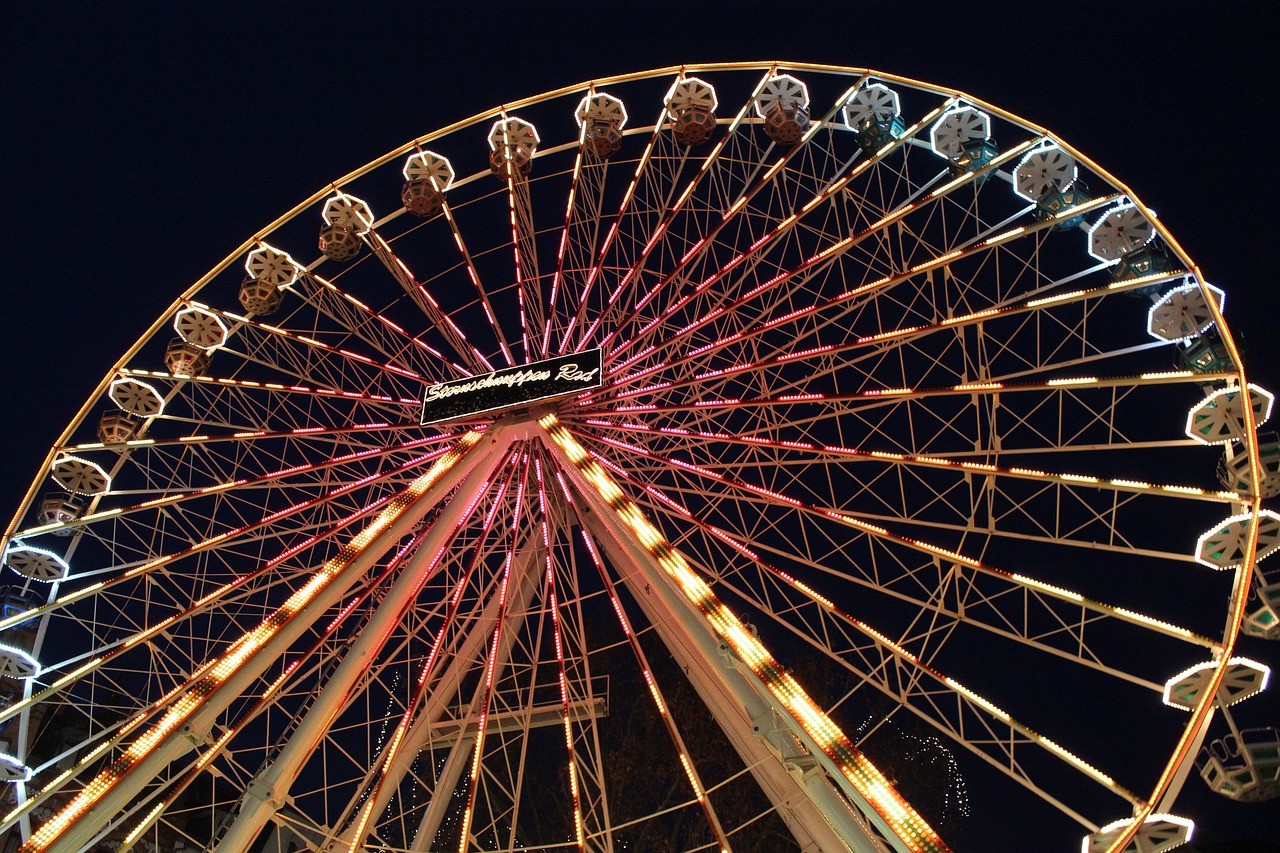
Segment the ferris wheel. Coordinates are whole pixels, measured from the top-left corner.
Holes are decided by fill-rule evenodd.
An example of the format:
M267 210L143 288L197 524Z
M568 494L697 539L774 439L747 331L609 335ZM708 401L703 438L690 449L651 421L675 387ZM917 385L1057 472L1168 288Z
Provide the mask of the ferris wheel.
M1280 490L1280 441L1260 435L1273 395L1248 381L1222 315L1227 303L1133 192L1052 133L965 94L865 69L745 63L660 69L547 92L426 134L335 181L260 230L183 294L111 368L52 449L4 534L0 624L0 828L22 852L87 849L328 851L757 849L942 851L951 801L925 802L947 779L919 781L875 734L901 724L990 780L971 798L1049 816L1043 838L999 838L999 823L968 827L981 849L1165 850L1189 839L1193 825L1173 805L1190 776L1237 800L1280 794L1276 729L1239 727L1226 708L1264 689L1268 667L1237 653L1237 634L1280 637L1280 580L1258 564L1280 546L1280 516L1261 505Z

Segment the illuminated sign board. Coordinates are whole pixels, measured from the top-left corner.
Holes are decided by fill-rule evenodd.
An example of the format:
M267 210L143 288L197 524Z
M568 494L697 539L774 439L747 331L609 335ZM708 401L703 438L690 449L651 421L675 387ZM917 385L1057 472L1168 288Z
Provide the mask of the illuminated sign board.
M602 386L602 350L597 348L532 363L505 368L488 373L432 385L425 389L420 423L427 425L485 414L579 393Z

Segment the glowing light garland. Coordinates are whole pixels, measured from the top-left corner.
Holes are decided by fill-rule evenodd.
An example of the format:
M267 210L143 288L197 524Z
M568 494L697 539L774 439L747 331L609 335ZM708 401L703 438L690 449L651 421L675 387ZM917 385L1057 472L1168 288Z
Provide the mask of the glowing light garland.
M552 413L537 421L560 449L637 537L642 545L675 582L679 590L701 612L716 633L764 685L911 851L949 851L940 837L906 801L879 770L852 743L750 631L721 601L633 502L627 498L606 470L593 459Z

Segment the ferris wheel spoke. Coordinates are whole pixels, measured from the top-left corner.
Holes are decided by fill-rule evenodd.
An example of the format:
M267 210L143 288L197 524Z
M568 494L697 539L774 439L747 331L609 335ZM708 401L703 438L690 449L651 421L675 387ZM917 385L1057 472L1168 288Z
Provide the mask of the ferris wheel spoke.
M679 757L680 763L695 798L701 807L708 824L721 850L732 849L721 822L708 795L707 790L662 691L660 685L632 627L632 622L595 544L576 506L570 504L577 519L582 538L593 565L608 595L617 620L670 739Z
M216 495L240 489L249 490L268 484L306 477L320 472L369 460L378 460L448 441L456 437L448 434L440 434L389 446L376 447L368 450L331 457L304 465L292 465L250 477L201 485L188 481L178 488L171 481L158 483L151 489L138 490L143 492L156 491L161 496L136 504L99 510L64 521L28 528L15 532L15 538L72 530L109 519L123 519L145 512L154 512L186 503L209 499ZM104 497L120 495L120 491L104 492ZM313 485L318 488L324 484L321 479ZM215 469L209 473L216 477L220 472ZM185 448L195 446L187 443L178 446ZM154 464L146 466L148 470L155 470Z
M93 598L108 592L115 586L135 581L152 573L163 571L187 558L252 537L272 525L287 519L303 511L360 489L366 482L355 480L338 485L327 492L262 516L255 521L208 537L173 553L158 556L150 555L140 563L125 567L118 577L106 579L55 597L53 601L0 620L0 630L64 609L80 601ZM354 522L380 511L392 498L388 495L359 506L329 528L326 534L306 539L285 549L279 559L285 559L327 536L331 536ZM426 463L437 461L450 452L446 448L408 461L399 468L399 473L408 472Z
M223 317L236 324L238 333L251 330L259 335L259 340L269 337L276 337L305 349L313 349L337 359L340 364L351 366L358 364L361 370L369 370L373 374L363 382L358 378L352 377L353 384L363 384L374 381L374 376L393 383L420 382L427 381L427 377L392 362L378 362L366 355L352 351L341 345L327 343L311 335L293 331L228 312L211 309L206 309L212 316ZM252 351L240 355L247 360L261 359L261 344L254 346L258 342L246 341ZM316 367L312 366L310 371L316 371Z
M195 376L181 376L164 372L125 367L119 372L123 376L169 381L175 384L190 387L211 387L261 393L273 396L297 394L309 397L342 400L373 405L402 415L405 408L412 409L421 405L419 399L406 397L398 398L387 395L344 390L320 385L286 384L243 379L239 380L225 377Z
M396 281L422 311L434 329L443 335L455 352L472 372L477 372L481 369L492 370L492 364L467 338L465 334L442 308L436 299L423 284L417 281L403 260L396 255L388 242L374 229L370 229L363 237L370 246L374 254Z
M574 329L585 321L588 306L595 304L592 295L595 284L604 268L604 263L613 248L624 220L631 212L631 206L642 180L648 178L648 169L653 159L655 148L664 140L663 127L668 105L664 103L653 126L653 131L637 162L635 170L623 194L618 208L599 248L591 262L590 250L595 241L586 247L588 260L585 268L585 277L576 301L577 309L568 308L569 316L560 339L556 354L563 355L567 351L573 338ZM570 241L567 246L562 239L561 256L571 248L579 248L575 241ZM683 73L676 80L685 79Z
M1086 304L1110 295L1129 292L1185 277L1186 272L1165 272L1100 287L1047 296L1039 295L928 323L862 336L850 341L806 347L799 340L789 347L775 347L757 361L739 362L706 370L692 378L659 385L663 390L765 370L796 362L807 363L818 358L834 360L838 356L873 348L876 355L882 355L891 348L915 344L931 335L942 333L963 334L962 330L972 327L984 327L1026 315L1038 315L1048 310ZM636 372L614 379L600 394L611 393L612 399L624 399L655 390L652 386L616 391L655 374L670 373L683 369L732 345L738 345L775 330L773 325L757 325L725 338L718 339L676 359L656 363ZM1053 289L1069 278L1037 287L1035 293L1040 294ZM1012 344L1006 337L1002 348L1013 349ZM845 362L831 362L832 366Z
M506 741L485 765L488 779L487 828L475 830L476 842L486 837L503 846L517 846L521 824L539 823L537 807L529 802L545 765L540 756L562 754L568 775L557 774L553 784L567 794L565 836L578 839L579 848L588 842L608 848L614 843L609 801L605 795L597 721L607 704L607 694L600 693L585 653L584 625L579 605L582 594L569 570L562 564L563 545L542 516L530 532L534 540L528 564L529 583L540 583L540 604L534 624L526 617L512 652L507 655L506 666L514 679L497 696L505 693L503 716L522 718L520 725L506 724L495 732ZM550 730L542 741L532 739L535 729L560 727L560 738L553 737ZM517 693L527 694L523 711L510 707L511 697ZM519 681L521 666L529 672ZM529 483L531 493L536 485L532 478Z
M1128 671L1116 661L1106 661L1097 652L1090 627L1107 619L1106 614L1091 609L1073 595L1065 601L1040 596L1034 586L1028 594L1011 598L1005 578L997 574L993 586L980 583L979 573L966 573L944 568L935 554L913 569L897 554L893 559L902 576L918 578L910 588L892 580L879 568L860 575L832 567L847 562L849 542L818 529L816 518L808 524L778 524L789 529L783 541L793 540L797 530L814 532L801 540L811 544L801 548L774 544L763 535L748 537L732 532L736 526L727 518L717 528L668 493L682 494L683 489L664 490L638 480L607 460L597 457L613 474L644 493L644 505L661 517L669 517L676 528L693 526L706 535L698 552L707 553L729 547L727 566L737 557L796 588L823 606L832 607L831 600L842 596L838 588L827 599L810 587L763 561L760 554L767 553L845 584L850 583L887 595L952 623L964 623L1158 692L1163 686ZM1213 649L1213 641L1185 632L1180 638ZM815 543L830 541L830 554L822 554ZM865 563L878 567L875 553L869 551ZM773 612L794 613L794 603ZM693 501L706 497L700 492L687 493ZM715 574L719 580L735 573L726 570ZM1144 627L1153 622L1148 616L1140 620ZM829 636L824 628L813 636ZM915 632L909 628L904 643Z
M840 197L853 182L908 142L951 104L950 100L928 114L904 133L900 139L893 141L855 165L842 167L843 174L826 184L808 200L789 205L795 212L773 223L769 229L746 249L737 253L694 286L691 292L676 299L626 341L628 348L644 342L652 331L668 323L683 308L745 264L749 265L759 261L763 254L795 228L805 216ZM752 196L780 173L793 154L801 150L826 123L827 119L844 105L841 97L823 120L812 125L799 144L776 161L749 193L744 193L731 203L716 224L680 258L675 270L665 275L637 304L631 315L619 323L616 330L603 340L601 345L606 348L663 287L672 282L691 261L701 256L713 242L715 235L732 222L740 211L744 211ZM900 208L902 215L916 208L913 200ZM876 225L883 228L895 220L886 218ZM614 348L610 357L622 351Z
M656 247L660 245L667 231L699 185L716 167L722 152L737 137L739 129L746 121L758 97L772 77L772 69L760 79L739 111L728 124L724 135L715 143L679 196L667 206L663 216L648 236L639 255L612 290L603 308L597 317L585 331L577 348L583 349L590 345L597 332L613 324L612 318L620 303L621 297L632 289L633 282L637 283ZM606 337L611 337L613 332L608 332Z
M503 652L511 647L511 640L504 639L513 565L516 553L523 550L515 547L521 536L525 537L527 543L530 532L522 527L528 461L526 456L522 461L515 507L509 534L512 547L507 551L502 571L502 580L498 595L498 606L485 659L483 685L479 692L480 698L469 774L466 783L466 800L461 817L458 847L459 853L466 853L470 849L479 790L483 783L482 772L484 766L486 736L490 735L489 716L493 703L495 683L500 680L498 673L500 660L506 657ZM495 727L496 740L502 740L500 727ZM536 561L522 568L528 570L535 569Z
M395 423L383 421L345 426L313 427L298 427L285 430L254 430L230 433L212 432L192 433L176 438L135 438L120 442L94 442L63 445L55 448L58 452L77 453L107 449L136 453L143 448L158 448L193 447L197 445L226 443L241 444L258 443L281 439L293 439L304 437L319 441L332 440L344 436L385 431L394 433L409 429L417 429L419 425L414 421ZM437 438L444 440L451 436L442 432Z
M738 412L741 417L752 411L785 413L790 427L804 432L824 423L833 424L841 434L849 432L843 420L856 419L860 426L883 439L895 435L886 428L897 412L911 422L911 414L925 415L941 424L936 432L920 434L914 427L898 434L891 446L909 453L927 451L935 455L954 455L959 448L948 447L946 454L940 454L934 444L944 438L944 430L955 430L953 437L970 432L977 426L972 422L968 427L956 428L966 406L960 399L968 392L969 408L983 407L993 413L998 406L1003 413L999 440L988 438L988 452L1025 453L1033 447L1018 447L1006 442L1019 430L1048 452L1067 452L1085 445L1101 446L1087 437L1104 424L1112 444L1119 444L1122 436L1131 445L1184 446L1192 441L1140 442L1117 425L1117 407L1135 391L1145 391L1115 376L1110 395L1099 396L1089 410L1089 419L1069 431L1064 423L1038 425L1033 418L1040 411L1063 413L1087 404L1086 396L1070 392L1078 376L1052 386L1050 392L1001 396L1004 388L1034 388L1034 383L1010 381L1092 367L1096 362L1117 362L1146 350L1168 346L1162 342L1153 341L1113 351L1101 351L1077 358L1053 360L1043 366L1025 358L1013 366L1023 368L977 382L961 374L952 376L966 380L951 386L936 386L934 402L910 396L915 392L895 385L903 377L895 371L896 362L889 363L890 376L877 375L884 354L874 352L839 361L831 359L796 376L771 382L772 397L752 398L761 405L739 406L743 398L710 396L718 383L709 382L703 404L677 418L684 429L723 428L718 418ZM848 400L827 407L832 382L838 383L841 367L857 367L865 384L878 386L858 393L871 397L855 405ZM1234 381L1235 373L1196 374L1186 370L1158 370L1137 377L1144 382L1195 383L1195 376L1209 376L1208 381ZM643 410L632 405L614 407L620 413ZM823 392L812 392L813 384L826 382ZM777 426L773 420L763 429L765 435ZM940 360L945 354L927 353L931 360ZM956 394L941 393L943 388L950 387ZM1089 383L1080 384L1087 393ZM982 416L994 420L994 413Z
M760 323L752 334L787 327L832 308L841 308L850 303L857 304L874 295L961 259L990 251L1008 242L1046 230L1056 224L1052 218L1041 222L1015 227L923 261L900 273L892 273L875 280L851 287L838 295L824 300L811 301L793 310ZM652 343L620 362L608 366L607 374L615 375L646 358L683 340L722 316L742 308L770 291L783 285L801 288L810 283L809 279L823 270L829 270L834 262L866 239L879 233L884 224L876 223L859 233L846 237L807 257L800 265L783 271L750 289L727 304L720 305L656 343ZM720 349L735 342L736 336L730 336L727 340L715 342L697 354L702 355L710 349ZM1118 195L1087 202L1083 205L1093 209L1116 199ZM661 324L650 322L648 332L658 328ZM615 350L610 357L622 351Z
M464 772L475 754L476 727L486 681L480 676L468 700L459 691L460 666L483 674L487 660L486 654L500 603L496 590L488 601L483 614L477 614L470 629L459 642L459 651L453 654L450 669L439 678L425 702L423 711L405 736L404 755L423 753L434 756L442 745L448 745L448 757L433 779L425 779L420 783L433 790L435 795L426 809L406 810L404 835L420 847L431 846L450 810L455 820L460 814L453 806L457 801ZM513 574L520 579L511 591L512 599L507 606L513 620L522 624L530 615L529 608L541 576L534 551L526 550L518 557ZM523 731L522 715L504 712L499 727L514 724ZM504 667L512 645L505 644L499 649L501 657L495 665ZM498 587L506 575L499 573L492 581ZM409 822L416 816L416 826Z
M547 317L538 351L541 358L546 359L550 356L552 330L559 325L561 291L569 288L573 279L590 266L590 258L598 237L606 175L604 158L588 140L588 133L593 129L584 113L593 96L610 98L590 88L579 106L577 118L579 123L578 146L567 191L566 208L557 248L556 265L546 302ZM567 336L570 319L566 318L563 324ZM573 309L566 304L564 312L571 313ZM615 129L621 133L621 123Z
M689 473L748 496L739 499L840 526L857 531L868 541L877 541L945 560L1051 598L1160 633L1195 644L1213 646L1212 641L1185 628L1120 607L1111 606L1084 596L1070 589L1041 581L1024 574L994 567L957 551L899 533L864 520L860 514L832 507L815 506L770 488L751 484L731 476L690 463L665 457L657 460L666 465L668 471ZM612 448L643 456L654 457L648 451L615 440L566 429L567 435L590 442L600 442ZM884 584L892 582L881 577L872 577L873 582ZM591 454L603 466L604 458Z
M588 347L587 336L611 325L612 319L625 309L624 294L631 292L616 286L621 279L633 272L646 254L649 239L661 225L675 199L674 187L681 175L697 168L698 161L692 148L680 145L673 134L664 133L660 122L654 129L653 144L638 164L618 214L610 226L600 253L595 258L583 289L583 301L578 306L561 344L563 351ZM615 287L606 289L606 279L615 278ZM644 270L633 273L643 278Z
M486 319L507 365L512 367L515 363L510 345L495 312L487 289L483 284L463 234L458 225L452 206L445 197L441 202L441 211L448 224L456 246L466 268L469 279L483 308Z
M828 235L829 245L801 252L807 258L800 267L783 271L738 300L733 309L740 310L761 296L771 294L779 284L788 283L817 263L829 268L828 261L856 250L861 251L864 244L878 246L889 228L902 223L910 215L918 212L931 213L933 204L945 201L949 192L978 181L1012 157L1037 143L1035 139L1026 141L981 170L963 175L926 192L927 186L905 199L874 222L842 238L834 234ZM764 252L803 221L801 217L821 207L832 198L840 198L841 194L824 190L774 226L772 230L699 283L687 297L683 297L628 338L627 348L631 349L652 339L654 332L670 324L677 311L696 297L727 278L746 262L758 263ZM854 168L843 178L836 180L835 189L846 189L850 181L872 167L880 165L896 146L896 142ZM709 312L680 328L680 334L685 335L726 314L724 307L718 300L712 300ZM925 270L940 257L949 262L956 249L944 253L934 252L934 257L923 263L912 264L910 258L889 261L890 270L910 268L912 274ZM990 230L971 239L970 245L985 248L991 239ZM666 345L670 341L660 341L641 351L641 356ZM912 128L916 132L944 108L940 108ZM609 353L611 358L624 353L624 348L617 347ZM638 356L634 355L622 363L620 369L635 362ZM740 274L739 281L745 283L746 277Z
M387 361L414 372L432 376L438 380L445 378L447 373L457 376L466 376L471 372L436 347L411 334L404 326L340 288L332 281L310 270L302 270L290 288L304 303L379 354ZM289 318L297 318L304 328L316 326L316 318L303 318L300 311L290 312Z
M545 597L551 616L552 641L556 662L555 673L559 690L573 824L578 850L585 850L587 832L600 826L587 827L584 823L584 793L581 789L579 757L575 754L575 742L569 669L566 664L566 642L573 639L580 640L571 651L581 653L585 646L580 637L574 637L571 626L566 626L569 630L562 630L561 608L563 603L556 589L556 561L548 519L549 507L540 456L535 458L538 491L539 523L544 553ZM596 784L601 785L603 778L596 767ZM590 673L588 669L584 683L590 685ZM608 826L607 815L603 825Z
M521 341L526 361L534 360L536 339L547 320L543 315L536 241L527 168L521 165L526 157L532 158L533 150L524 151L525 140L516 138L513 123L518 122L532 134L532 144L536 146L537 136L531 125L510 117L504 111L491 134L495 163L501 163L494 171L505 184L521 333Z
M301 334L291 341L289 333L259 332L251 327L240 328L242 342L248 345L243 351L229 346L224 349L225 356L242 359L237 369L219 369L216 376L211 370L185 377L194 381L212 379L215 383L226 384L224 378L247 384L227 386L242 388L268 388L280 394L279 386L290 387L297 385L322 389L357 388L380 392L376 396L392 399L405 399L412 396L416 388L421 387L422 377L399 374L398 369L386 370L367 357L348 351L336 352L312 337ZM172 397L190 389L178 383L166 403L167 417L175 417ZM316 414L309 420L297 419L304 423L325 423L326 419ZM198 418L200 413L194 410L193 417Z
M955 625L963 625L1045 653L1159 694L1163 685L1129 671L1099 654L1090 627L1102 619L1098 614L1066 610L1055 602L1030 595L1011 604L1004 588L993 591L977 590L977 576L949 572L932 586L939 594L918 594L877 583L796 552L766 543L746 540L702 520L661 490L637 484L648 495L642 505L661 516L675 511L675 523L694 525L705 535L700 542L710 554L728 548L727 558L744 560L760 569L758 578L732 567L716 572L716 583L723 582L739 596L765 602L759 612L792 630L809 630L812 638L821 637L829 654L839 654L832 645L843 630L829 624L837 610L828 596L764 560L764 553L816 573L840 584L855 584L919 609L920 616L929 618L930 626L926 631L909 631L897 644L904 647L919 646L923 655L939 622L947 632ZM769 590L780 583L797 590L804 599L777 600ZM763 591L748 594L742 585L753 583ZM953 606L948 599L965 603L962 607Z
M799 393L757 398L726 398L674 403L618 405L611 408L576 412L576 416L584 419L605 417L612 414L653 413L725 412L734 409L811 406L837 410L845 417L865 411L916 404L935 398L1034 394L1039 406L1045 401L1079 394L1083 391L1115 389L1122 391L1172 384L1193 384L1232 379L1236 373L1215 373L1197 374L1190 371L1162 371L1125 377L1070 376L1038 382L1006 382L1001 379L927 388L885 388L852 393Z
M1003 467L985 463L960 461L946 456L886 452L826 445L812 441L781 440L757 435L746 435L673 427L652 427L641 424L595 418L583 419L584 425L625 434L678 439L680 443L670 445L689 447L697 443L708 447L728 444L742 447L763 448L798 457L798 466L831 461L876 463L886 466L943 470L960 475L977 475L1058 484L1074 489L1100 490L1229 504L1238 502L1240 496L1234 492L1205 489L1193 486L1148 484L1134 480L1098 477L1084 474L1051 472L1019 467ZM736 458L722 467L740 470L753 464ZM787 464L784 459L771 459L757 463L762 466Z
M435 636L431 652L424 660L414 655L405 665L420 672L415 679L416 692L389 707L382 724L385 733L368 759L346 757L339 737L325 737L320 754L307 759L309 767L319 762L333 764L323 757L326 752L342 752L342 761L351 766L350 782L329 770L329 791L312 791L300 786L314 771L304 767L292 776L299 781L291 788L291 797L341 796L346 804L331 825L348 827L339 834L341 849L362 849L361 844L375 848L379 842L393 849L404 849L403 845L385 841L387 834L408 837L404 823L415 810L401 802L401 820L376 825L369 819L406 792L397 790L400 780L411 768L424 741L419 739L420 732L437 730L443 708L438 694L442 691L452 696L468 670L474 670L471 654L484 643L474 644L465 655L453 655L447 673L437 673L441 649L473 642L466 637L489 635L500 578L477 579L475 570L496 553L488 537L513 477L509 469L477 534L474 545L464 549L472 556L458 563L460 574L451 575L438 590L440 597L435 609L456 613L463 610L462 620L433 620L429 629ZM466 610L473 606L471 588L480 596L473 600L491 602L485 608L486 615L467 615ZM425 629L405 623L401 628L409 639ZM396 724L395 709L402 711ZM461 626L456 632L449 623ZM278 761L288 759L283 753Z
M76 578L84 582L116 570L132 570L139 566L162 567L172 558L180 558L219 548L237 549L276 536L290 525L299 532L325 525L327 519L334 519L367 503L384 501L383 488L396 488L411 479L412 468L447 452L447 447L403 459L390 459L387 466L382 453L372 453L362 465L339 465L328 471L312 471L303 465L282 478L255 485L242 484L223 492L215 486L204 493L193 492L187 501L172 503L135 517L107 510L86 516L87 523L71 530L83 530L96 539L113 544L115 556L103 566L77 570ZM350 479L334 479L333 469ZM300 513L310 510L311 515L300 521ZM264 503L271 507L264 515Z
M617 328L601 341L601 347L607 348L620 332L653 300L667 287L678 279L687 278L685 270L704 258L718 235L732 224L740 212L745 210L755 196L771 186L793 160L801 155L815 136L821 132L862 82L864 77L843 93L828 110L803 133L796 144L786 149L766 168L761 164L758 171L729 204L720 211L720 217L702 230L702 236L678 258L673 268L662 274L661 278L637 300L630 312L619 321ZM859 174L876 161L871 159L854 168L851 164L840 166L846 174L825 186L796 213L775 224L772 230L752 244L751 250L735 256L717 275L725 274L790 229L801 216L836 195ZM667 319L711 283L698 285L694 294L681 297L659 315L661 320Z
M409 839L413 837L408 823L422 807L402 802L407 795L400 787L407 774L412 786L431 786L431 780L422 778L414 768L420 756L430 753L436 740L442 739L440 725L449 726L449 720L442 720L447 704L469 672L478 672L481 663L475 659L496 613L500 577L480 577L477 571L484 561L499 552L491 535L493 520L503 506L502 495L511 481L508 475L476 536L476 541L464 550L471 556L458 558L459 571L444 580L438 603L432 607L433 618L418 625L406 623L400 627L407 637L424 632L434 634L430 653L410 661L420 672L416 694L405 701L400 722L388 739L379 739L382 750L365 761L353 762L354 780L342 793L347 803L332 827L347 826L339 835L343 846L359 845L366 835L397 833ZM400 798L399 818L365 822L365 816L381 815ZM334 796L331 790L311 791L301 789L296 781L292 789L293 797ZM306 779L313 771L304 767L298 779ZM323 755L310 759L310 764L325 763ZM383 726L391 726L390 708ZM447 786L456 785L456 777Z
M1188 274L1184 271L1156 273L1132 279L1118 281L1102 287L1041 295L1043 291L1052 290L1064 282L1073 279L1074 275L1038 288L1033 296L927 324L894 329L861 337L850 346L881 344L922 337L946 329L955 329L1022 314L1043 312L1047 309L1088 302L1116 294L1126 294L1182 278Z

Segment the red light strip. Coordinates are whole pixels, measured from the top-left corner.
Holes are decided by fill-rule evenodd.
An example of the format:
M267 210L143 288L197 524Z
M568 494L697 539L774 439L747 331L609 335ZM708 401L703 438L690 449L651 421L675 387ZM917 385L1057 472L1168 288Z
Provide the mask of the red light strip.
M294 342L362 364L368 367L415 381L428 382L432 380L406 368L387 362L377 361L368 356L326 343L313 337L226 311L201 306L201 308L215 315L226 319L240 326L258 330L269 336L277 337Z
M473 260L455 219L450 205L446 199L442 204L442 212L448 223L454 238L455 243L464 261L470 279L481 303L490 326L493 331L507 365L514 366L515 362L509 345L498 321L487 292L481 281Z
M633 630L615 586L609 576L594 542L575 505L571 508L577 518L581 536L586 546L596 570L604 585L620 627L626 637L634 657L649 690L656 708L679 756L693 795L699 804L723 853L732 849L708 797L704 786L667 704L637 637Z
M530 332L526 304L526 291L528 272L524 268L520 240L517 205L517 197L514 160L511 154L511 143L506 121L507 115L503 113L504 176L507 189L508 212L512 236L512 244L522 343L526 362L533 358L530 340Z
M345 301L366 316L376 321L383 327L391 330L404 338L416 348L447 364L458 376L466 376L472 372L446 356L434 347L411 335L404 328L313 272L300 269L300 278L319 285Z
M582 290L578 298L578 307L565 329L556 354L563 355L567 350L576 324L583 322L588 303L588 298L595 282L599 276L624 216L628 211L640 179L651 158L653 150L666 122L666 106L665 103L654 125L654 130L640 158L634 173L624 193L617 212L608 231L595 261L590 268Z
M583 349L587 347L604 319L610 315L616 303L626 290L635 276L642 270L650 255L685 203L690 198L701 179L710 172L729 140L749 114L757 98L771 78L771 72L764 75L742 107L729 124L724 135L715 143L695 174L655 229L643 248L638 258L611 292L605 306L578 342L578 348Z
M544 574L548 607L551 613L553 641L557 664L557 675L562 707L562 725L566 748L568 773L575 831L576 845L579 850L585 850L585 831L582 813L577 764L575 756L570 700L560 619L558 598L556 592L552 543L547 521L548 509L540 459L535 459L535 463L541 512L540 526L544 550Z
M401 286L422 310L433 326L437 328L462 357L470 356L472 371L479 365L486 370L494 369L489 360L470 343L465 334L442 308L434 297L422 283L418 282L406 265L394 252L386 241L373 229L365 235L375 254Z
M483 758L489 712L493 693L496 668L507 609L511 571L522 519L525 482L528 471L528 456L520 460L521 469L512 517L510 536L511 546L507 551L499 593L499 606L485 667L483 699L475 735L476 740L470 768L467 801L462 817L460 830L459 853L467 853L470 845L470 828L473 819L479 784L479 777Z
M579 189L586 145L587 122L580 123L578 146L567 196L565 215L558 246L556 271L553 275L547 303L547 316L544 324L543 339L539 350L541 359L546 359L549 354L551 333L556 316L556 307L564 276L564 260L567 252L576 199Z

